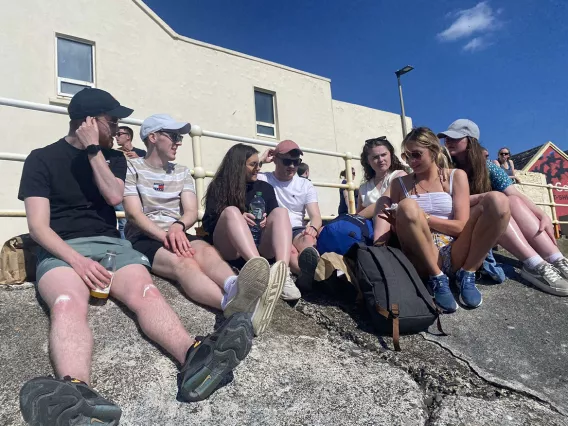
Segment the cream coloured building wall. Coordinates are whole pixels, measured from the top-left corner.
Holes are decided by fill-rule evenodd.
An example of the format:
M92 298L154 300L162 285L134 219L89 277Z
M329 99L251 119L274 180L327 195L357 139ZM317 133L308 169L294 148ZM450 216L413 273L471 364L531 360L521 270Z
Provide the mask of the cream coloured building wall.
M348 150L357 154L367 133L373 136L387 129L395 136L397 115L332 100L331 80L246 55L179 36L139 0L59 0L55 3L38 0L11 2L3 0L0 20L3 36L0 40L0 55L4 66L0 67L0 96L45 104L66 105L67 99L57 97L56 81L55 36L61 34L95 42L95 86L110 91L122 104L136 109L132 117L142 119L153 113L168 113L179 119L187 120L207 130L272 141L278 140L256 136L255 130L254 88L259 88L275 92L277 113L278 139L293 139L303 146L342 152L359 141L359 147ZM0 106L0 123L5 137L0 141L0 151L27 154L32 150L55 141L66 133L68 120L65 116ZM5 184L0 187L0 209L23 209L23 204L16 199L22 163L0 161L0 176ZM342 165L341 160L307 154L304 160L310 164L312 181L336 181ZM213 171L230 145L227 141L203 138L204 168ZM27 230L25 219L1 219L0 242ZM335 214L338 203L338 189L319 189L322 214ZM191 146L190 141L178 151L178 162L192 166ZM136 136L134 145L141 146L141 142ZM356 134L349 135L351 125Z

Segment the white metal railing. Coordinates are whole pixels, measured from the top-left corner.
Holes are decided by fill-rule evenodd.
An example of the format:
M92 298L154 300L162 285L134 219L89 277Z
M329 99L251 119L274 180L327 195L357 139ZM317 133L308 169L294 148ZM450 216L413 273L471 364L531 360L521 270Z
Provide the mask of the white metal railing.
M196 195L199 200L203 200L205 189L204 180L214 176L214 172L205 170L203 166L201 137L207 137L271 147L275 147L278 143L204 130L198 125L192 125L190 135L192 139L192 153L194 167L191 171L196 183ZM326 182L312 182L314 186L320 187L348 189L348 210L351 214L356 212L354 195L355 185L351 175L352 160L361 160L349 152L343 153L301 147L304 152L344 159L346 184L341 184ZM68 115L67 108L0 97L0 105L59 114ZM559 237L559 224L568 224L568 221L559 221L557 216L556 207L568 207L568 204L559 204L554 202L553 190L558 188L550 184L521 183L517 185L546 188L549 202L545 203L536 202L535 205L551 207L552 220L557 237ZM0 160L15 161L23 162L27 156L23 154L0 152ZM0 210L0 217L25 217L25 210ZM121 123L140 126L143 120L131 118L120 119ZM202 218L204 212L200 201L198 218ZM124 212L117 212L117 217L124 217ZM322 219L330 219L335 216L323 216Z
M256 139L203 130L200 126L192 124L190 135L192 139L192 152L194 168L190 171L195 179L196 195L199 201L200 199L198 216L200 220L204 213L202 202L205 192L205 178L213 177L216 172L204 170L203 163L201 137L207 137L235 142L240 142L270 147L275 147L278 143ZM344 153L302 147L303 152L344 159L347 184L341 184L329 182L311 182L314 186L319 187L348 189L348 209L350 213L356 213L354 193L356 187L351 175L352 161L360 159L348 152ZM68 111L63 107L36 103L0 97L0 105L31 110L67 115ZM28 155L4 152L0 152L0 160L24 162ZM0 210L0 217L25 217L25 210ZM131 118L120 119L121 123L141 126L142 120ZM117 217L124 217L124 212L117 212ZM332 218L336 216L322 216L323 220Z

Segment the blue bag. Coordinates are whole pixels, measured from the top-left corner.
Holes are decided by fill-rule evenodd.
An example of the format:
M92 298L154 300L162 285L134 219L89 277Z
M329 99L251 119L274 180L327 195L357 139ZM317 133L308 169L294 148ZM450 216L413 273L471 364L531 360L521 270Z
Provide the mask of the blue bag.
M367 245L372 245L373 229L373 225L372 221L361 216L348 214L343 214L328 223L320 233L317 242L317 249L321 255L328 252L333 252L344 255L353 244L363 243Z

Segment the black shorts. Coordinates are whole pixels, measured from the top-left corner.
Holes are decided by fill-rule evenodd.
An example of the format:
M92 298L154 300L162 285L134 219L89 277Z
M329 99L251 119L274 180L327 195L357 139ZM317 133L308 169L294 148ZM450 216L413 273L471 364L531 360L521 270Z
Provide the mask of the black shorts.
M307 228L303 226L299 227L293 227L292 230L292 236L293 240Z
M133 248L147 257L151 265L153 265L155 255L159 249L164 247L162 242L156 240L144 235L139 236L134 238L131 241ZM185 234L190 242L199 240L203 239L193 235Z

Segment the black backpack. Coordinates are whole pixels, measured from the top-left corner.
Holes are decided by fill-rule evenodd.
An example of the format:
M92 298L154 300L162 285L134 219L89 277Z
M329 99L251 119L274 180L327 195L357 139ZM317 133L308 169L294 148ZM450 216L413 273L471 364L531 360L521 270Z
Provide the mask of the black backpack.
M400 351L399 334L412 334L427 330L437 319L439 331L443 333L439 319L440 310L436 306L431 295L417 273L414 267L408 259L399 249L387 246L377 247L369 247L363 244L358 244L352 246L345 256L352 264L357 282L373 324L378 333L384 335L392 335L395 350Z

